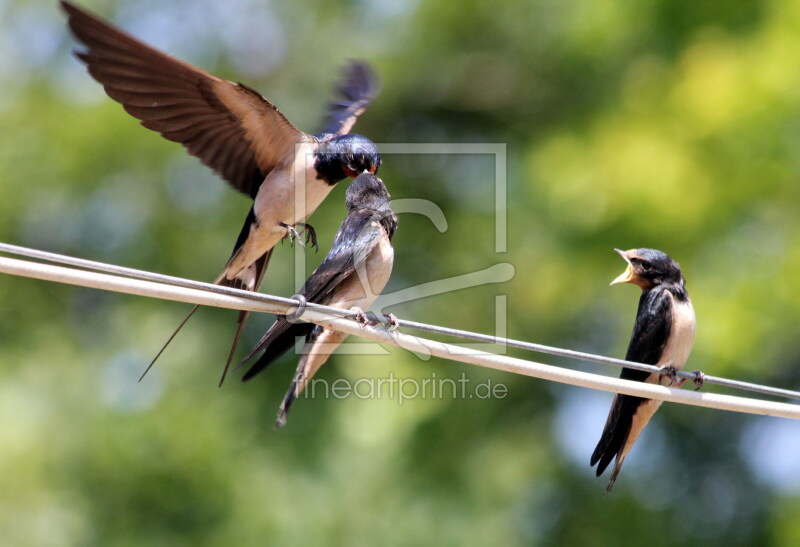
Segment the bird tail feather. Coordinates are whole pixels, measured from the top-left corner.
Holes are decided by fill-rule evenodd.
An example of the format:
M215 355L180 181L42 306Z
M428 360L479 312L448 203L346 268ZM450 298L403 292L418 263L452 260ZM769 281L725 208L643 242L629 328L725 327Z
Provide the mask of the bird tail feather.
M620 471L625 458L624 457L617 457L615 464L613 469L607 486L605 492L607 495L611 493L617 479L617 477Z
M262 282L272 254L272 249L260 257L251 267L254 273L250 279L244 280L238 278L227 279L225 270L214 280L214 284L245 290L256 291ZM230 352L221 376L219 386L223 384L232 359L241 337L245 324L250 312L246 311L240 311L237 317L237 328ZM198 309L200 305L195 305L179 324L157 353L141 376L139 382L143 379L176 336Z
M237 317L237 327L230 351L219 382L220 388L224 382L234 355L239 343L246 322L250 313L249 311L240 311ZM268 266L272 253L272 248L251 266L255 269L252 285L248 286L236 287L252 291L257 291L263 281L263 277ZM221 280L216 282L221 285ZM236 283L238 279L232 281Z

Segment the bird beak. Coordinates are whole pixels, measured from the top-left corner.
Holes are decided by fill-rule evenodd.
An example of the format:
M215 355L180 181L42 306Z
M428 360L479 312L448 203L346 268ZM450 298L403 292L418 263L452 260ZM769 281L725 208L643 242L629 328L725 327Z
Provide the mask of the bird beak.
M626 270L619 276L613 280L610 284L611 285L626 283L631 283L635 282L635 275L630 261L629 254L630 251L623 251L619 249L614 249L628 264Z

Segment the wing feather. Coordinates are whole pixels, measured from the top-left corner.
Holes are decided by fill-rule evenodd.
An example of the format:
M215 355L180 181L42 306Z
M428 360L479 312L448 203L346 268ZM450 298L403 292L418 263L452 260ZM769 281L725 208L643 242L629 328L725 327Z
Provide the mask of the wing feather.
M640 299L637 318L626 355L626 360L655 365L660 360L670 333L672 320L672 297L666 289L646 291ZM590 459L591 466L598 464L596 474L600 476L610 463L622 450L626 443L631 430L633 417L640 404L647 399L628 395L616 394L601 437ZM632 369L623 368L620 378L644 382L651 373Z
M385 232L375 211L364 209L360 209L350 213L343 222L338 231L331 249L325 259L311 275L301 289L301 293L305 295L308 301L325 304L334 289L357 269L362 266Z
M153 48L66 1L62 0L71 30L87 49L76 54L87 65L89 73L102 84L107 94L122 105L146 127L162 134L165 138L183 144L189 152L226 179L234 188L253 197L267 173L293 152L296 143L308 142L313 139L298 129L271 103L249 87L221 79Z
M342 223L331 248L325 259L307 280L300 292L309 302L325 304L335 289L358 268L365 263L367 258L385 232L374 211L362 209L351 212ZM257 344L242 361L243 364L263 349L264 353L243 376L243 382L250 379L276 360L292 347L297 336L307 336L314 330L314 325L307 323L291 323L280 315L277 320Z
M359 116L365 112L379 91L379 84L376 76L368 64L362 61L352 61L345 68L344 76L338 88L339 99L329 104L327 119L324 124L326 133L341 135L350 133Z

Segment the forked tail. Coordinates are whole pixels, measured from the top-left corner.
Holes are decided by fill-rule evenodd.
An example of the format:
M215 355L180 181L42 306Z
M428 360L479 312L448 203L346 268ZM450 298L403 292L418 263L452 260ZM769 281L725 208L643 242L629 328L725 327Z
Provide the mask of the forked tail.
M252 276L244 280L237 278L231 280L227 279L225 270L213 281L217 285L252 291L258 290L262 281L272 253L271 249L255 262L248 270L252 269ZM241 337L247 319L249 315L249 311L240 311L237 317L237 328L230 352L220 379L219 386L223 384L230 366L232 359ZM140 382L154 365L162 354L199 307L199 305L195 305L180 323L157 353L139 379Z

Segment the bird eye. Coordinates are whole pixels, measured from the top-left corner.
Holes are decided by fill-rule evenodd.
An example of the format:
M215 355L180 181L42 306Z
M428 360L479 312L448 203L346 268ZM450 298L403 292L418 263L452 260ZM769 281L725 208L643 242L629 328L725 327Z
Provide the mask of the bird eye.
M641 261L641 266L644 271L650 271L652 268L652 264L648 261L645 260Z

